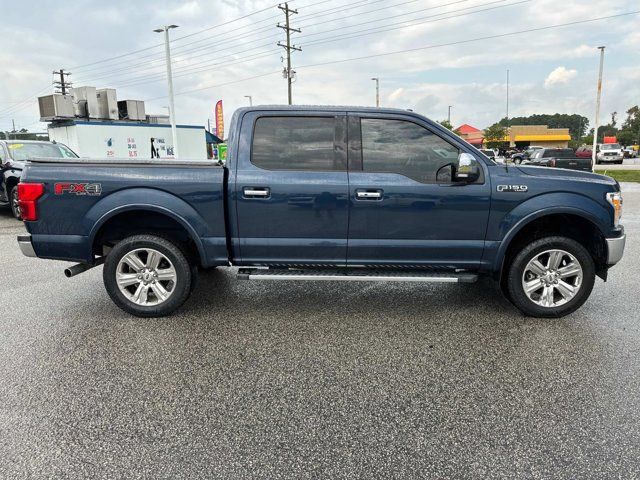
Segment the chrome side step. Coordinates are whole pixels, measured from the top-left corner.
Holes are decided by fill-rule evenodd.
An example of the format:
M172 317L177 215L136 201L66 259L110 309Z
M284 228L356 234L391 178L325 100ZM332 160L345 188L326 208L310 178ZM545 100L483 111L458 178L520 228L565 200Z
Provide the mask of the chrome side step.
M355 268L319 269L288 269L240 268L237 275L238 279L245 280L321 281L374 281L397 282L428 282L451 283L472 283L478 280L478 275L474 273L449 271L443 272L428 270L377 269Z

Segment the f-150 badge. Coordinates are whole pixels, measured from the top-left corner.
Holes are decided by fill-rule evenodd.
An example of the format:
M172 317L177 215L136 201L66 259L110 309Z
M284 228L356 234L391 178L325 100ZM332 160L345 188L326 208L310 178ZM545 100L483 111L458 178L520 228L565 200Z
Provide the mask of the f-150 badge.
M497 185L497 191L500 192L515 192L520 193L529 191L528 190L528 186L526 185Z
M54 191L56 195L70 194L79 195L84 195L97 196L101 195L102 191L102 187L100 183L56 183L54 187Z

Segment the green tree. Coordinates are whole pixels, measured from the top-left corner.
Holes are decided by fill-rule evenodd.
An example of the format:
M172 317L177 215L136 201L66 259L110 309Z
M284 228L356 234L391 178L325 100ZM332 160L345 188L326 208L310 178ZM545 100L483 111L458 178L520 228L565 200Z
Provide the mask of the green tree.
M437 122L444 127L450 130L453 130L453 128L451 124L448 120L444 120Z
M487 127L484 131L484 143L487 148L495 148L503 146L506 143L504 139L507 134L507 128L499 123L497 123Z
M626 112L627 116L618 135L620 142L626 145L636 144L640 144L640 107L636 105L630 108Z

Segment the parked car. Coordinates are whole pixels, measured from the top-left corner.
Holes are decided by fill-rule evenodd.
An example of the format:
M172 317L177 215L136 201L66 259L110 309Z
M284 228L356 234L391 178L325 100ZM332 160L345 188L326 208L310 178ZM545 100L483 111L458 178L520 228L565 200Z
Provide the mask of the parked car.
M584 145L575 150L575 156L579 158L592 158L592 147L591 147Z
M596 157L596 164L608 163L623 164L623 153L621 145L617 143L612 143L610 144L600 144L597 146Z
M10 207L13 214L17 219L21 219L21 215L18 202L18 191L17 186L26 161L35 157L77 158L76 154L63 144L44 141L0 140L0 207Z
M483 275L496 279L512 302L525 314L538 317L559 317L574 311L588 299L596 276L606 279L608 269L621 259L626 239L621 221L622 199L618 182L603 175L559 169L498 165L446 128L414 112L382 108L275 106L241 108L232 116L226 167L203 161L186 161L55 159L33 160L26 165L19 188L20 205L29 235L20 235L17 240L25 256L81 262L64 270L70 277L104 262L103 279L108 295L123 310L142 317L167 315L179 308L190 296L199 268L236 266L239 280L473 282Z
M532 154L536 151L545 148L540 146L530 146L525 150L521 152L513 154L511 157L512 161L516 164L519 164L529 159Z
M638 156L638 152L631 146L629 146L624 148L623 153L624 158L635 158Z
M545 148L535 151L529 160L529 165L539 166L561 168L575 170L592 171L592 163L591 158L577 157L572 149L568 148Z

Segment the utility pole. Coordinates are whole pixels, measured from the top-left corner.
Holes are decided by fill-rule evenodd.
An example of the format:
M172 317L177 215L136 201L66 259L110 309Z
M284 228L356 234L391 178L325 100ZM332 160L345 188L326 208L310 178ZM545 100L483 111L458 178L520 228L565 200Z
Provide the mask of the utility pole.
M172 74L169 30L179 27L173 24L152 30L157 33L164 33L165 43L166 66L170 103L169 110L172 133L173 145L173 155L176 160L179 158L178 153L178 145L174 97Z
M508 68L506 71L506 131L508 138L509 143L508 147L512 146L511 145L511 137L509 129L509 74L510 72Z
M295 29L290 26L290 14L298 14L298 11L288 8L288 3L284 3L284 7L282 4L277 7L285 13L285 26L278 23L277 27L283 29L286 33L286 45L279 42L276 44L286 50L287 60L287 66L283 72L283 76L287 79L288 87L288 104L292 106L292 80L296 72L292 70L291 63L291 51L302 51L302 49L291 44L291 32L301 33L301 29Z
M249 105L252 106L252 96L250 95L244 95L245 98L248 98L249 102Z
M379 77L374 77L370 79L376 82L376 107L378 107L380 106L379 95Z
M59 80L54 80L53 84L56 89L56 93L60 93L63 95L69 94L68 90L72 84L68 81L67 77L72 74L69 72L65 72L63 68L57 71L53 71L53 74L59 76Z
M596 153L598 133L599 125L600 103L601 101L602 83L604 55L605 46L598 47L600 53L599 74L597 86L597 92L596 105L595 120L593 140L592 149L592 161L591 170L593 171L594 167L596 163Z
M450 125L451 123L451 109L453 106L454 105L449 105L448 108L448 115L447 120Z
M506 117L507 129L509 126L509 75L510 73L508 68L506 71Z

